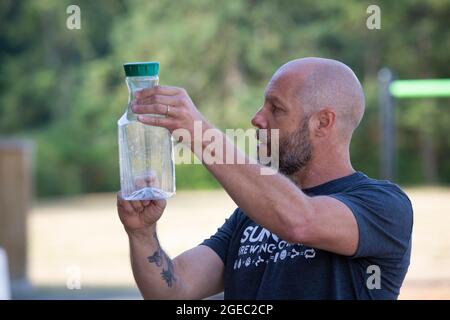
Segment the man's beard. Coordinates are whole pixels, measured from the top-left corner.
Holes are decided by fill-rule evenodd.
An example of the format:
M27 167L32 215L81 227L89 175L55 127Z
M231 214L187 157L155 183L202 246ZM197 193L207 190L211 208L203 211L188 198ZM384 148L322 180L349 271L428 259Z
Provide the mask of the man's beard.
M310 141L308 123L308 118L302 121L300 128L291 135L287 137L280 139L280 144L279 151L280 155L279 166L279 171L285 175L289 176L304 168L311 158L312 148Z
M284 138L281 138L279 142L279 172L289 176L304 168L311 158L312 148L309 135L308 122L309 118L305 118L301 123L299 129L292 134ZM270 157L277 156L272 154L271 145L271 141L270 140L267 146ZM269 162L267 166L272 165Z

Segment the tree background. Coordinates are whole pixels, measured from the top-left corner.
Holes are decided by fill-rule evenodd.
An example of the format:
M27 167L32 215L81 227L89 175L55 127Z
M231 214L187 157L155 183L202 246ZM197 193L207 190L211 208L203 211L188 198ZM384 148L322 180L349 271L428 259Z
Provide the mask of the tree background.
M450 78L450 37L448 23L450 0L346 1L279 0L187 1L100 0L96 1L2 0L0 4L0 135L30 138L36 142L35 165L36 191L39 197L90 192L119 190L119 177L116 123L125 108L128 97L122 64L126 62L155 60L161 62L160 83L186 88L199 109L219 128L249 128L251 117L262 104L264 88L276 69L289 60L306 56L328 57L343 61L353 69L363 84L366 95L366 114L353 139L351 153L354 167L374 177L379 177L379 144L377 86L377 71L386 66L391 68L398 79ZM450 118L449 99L401 100L396 106L397 136L397 182L404 184L449 184ZM177 188L211 188L219 186L202 166L177 165ZM81 30L66 29L66 7L76 3L81 9ZM381 30L368 30L366 26L367 8L372 3L381 7Z

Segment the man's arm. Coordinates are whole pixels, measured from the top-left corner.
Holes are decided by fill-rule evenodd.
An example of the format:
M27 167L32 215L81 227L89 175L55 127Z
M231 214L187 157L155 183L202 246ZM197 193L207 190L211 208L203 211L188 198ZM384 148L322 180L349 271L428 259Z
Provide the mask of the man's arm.
M278 173L273 175L261 175L262 166L258 164L249 164L249 159L222 133L218 131L216 136L220 136L223 140L224 150L223 155L224 159L219 159L217 163L225 163L226 154L233 151L238 159L235 163L247 163L245 164L229 164L203 163L238 205L249 217L262 226L275 233L283 239L292 243L302 243L306 245L344 255L353 255L356 251L359 237L356 219L350 209L340 201L328 196L319 196L311 197L302 192L293 182L283 175ZM203 142L202 154L208 151L208 142ZM206 123L206 128L213 128ZM216 152L215 156L221 155Z
M206 246L197 246L181 254L172 260L164 251L161 247L157 238L156 233L149 237L142 237L129 235L130 243L130 255L134 278L144 299L202 299L223 291L223 272L224 268L223 263L216 253Z
M145 299L200 299L223 291L223 280L224 266L222 261L213 250L205 246L198 246L181 254L172 260L163 250L158 240L156 230L156 222L160 217L165 207L165 201L161 200L153 201L125 201L118 196L118 212L129 238L131 263L134 276L139 289Z
M177 129L185 129L189 131L195 140L203 138L194 136L194 121L202 121L203 130L217 130L217 136L223 140L224 149L223 158L217 160L219 164L204 164L220 183L241 209L254 221L291 243L301 243L314 247L345 255L351 255L356 252L359 237L356 219L350 209L343 203L333 198L325 196L315 197L310 197L305 194L293 183L286 177L280 174L268 175L261 175L261 166L257 164L249 164L245 155L218 130L208 123L198 111L184 89L179 88L158 86L138 92L138 104L133 106L133 111L142 114L167 114L167 105L172 106L170 116L165 118L141 115L137 118L143 123L167 128L172 132ZM203 142L201 149L195 148L196 143L191 141L192 151L202 160L205 152L215 152L207 148L209 142ZM243 165L238 164L220 164L220 160L224 163L228 152L234 152L236 163L247 163ZM216 153L215 158L221 155Z

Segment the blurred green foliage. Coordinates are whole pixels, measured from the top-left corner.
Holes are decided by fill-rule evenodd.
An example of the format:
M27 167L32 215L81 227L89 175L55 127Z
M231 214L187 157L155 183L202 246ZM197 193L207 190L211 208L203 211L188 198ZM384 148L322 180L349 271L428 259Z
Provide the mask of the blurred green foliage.
M122 0L76 1L81 9L81 30L66 29L67 8L73 1L1 0L0 6L0 135L31 137L36 141L36 188L39 196L115 190L119 189L117 137L117 122L128 100L122 66L123 62L154 60L161 61L160 83L185 87L198 107L210 120L221 128L250 128L250 118L262 104L264 87L276 69L288 60L306 56L322 56L340 60L352 67L364 85L367 101L366 115L354 138L351 149L354 166L372 176L378 177L379 143L377 98L377 71L387 65L402 79L450 77L450 38L448 24L450 0L410 1L341 1L313 0L183 1L160 0L156 1ZM450 148L450 108L448 99L400 101L397 108L398 181L402 183L450 183L450 167L447 160ZM218 186L210 174L200 165L177 167L177 188L207 188ZM381 30L366 29L367 9L369 4L378 4L381 9Z

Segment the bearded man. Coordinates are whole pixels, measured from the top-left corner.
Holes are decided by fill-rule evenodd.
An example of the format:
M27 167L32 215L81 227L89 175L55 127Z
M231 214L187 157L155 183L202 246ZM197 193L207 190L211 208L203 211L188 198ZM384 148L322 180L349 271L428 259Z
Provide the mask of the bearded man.
M162 250L156 234L156 224L165 209L166 201L124 201L118 193L118 213L129 237L133 274L144 299L201 299L223 291L225 299L397 299L410 262L413 215L411 203L405 193L396 185L390 182L372 179L352 167L349 151L352 136L363 116L366 101L361 85L354 73L348 66L335 60L319 58L303 58L288 62L275 72L266 88L264 103L252 120L252 124L260 130L279 130L279 171L272 175L261 175L261 164L239 162L235 164L203 163L220 183L238 207L215 234L201 244L181 254L172 260ZM203 130L217 130L226 151L233 150L238 158L246 158L227 138L210 124L198 110L183 88L159 86L141 91L133 108L142 123L164 127L173 132L181 128L193 133L194 122L201 122ZM201 150L191 149L199 158L208 148L203 140ZM274 142L267 138L260 146L271 150ZM166 117L154 117L147 114L160 114Z

